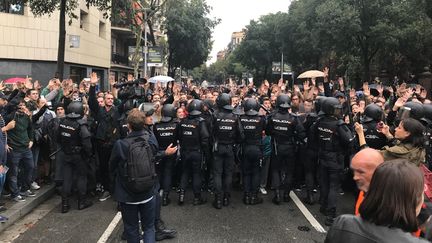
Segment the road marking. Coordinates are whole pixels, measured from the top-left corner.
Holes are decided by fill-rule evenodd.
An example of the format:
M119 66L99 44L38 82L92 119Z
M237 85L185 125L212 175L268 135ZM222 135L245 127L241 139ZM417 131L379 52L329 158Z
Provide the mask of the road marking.
M310 212L304 205L294 192L291 191L289 195L293 201L303 214L310 223L318 232L322 233L326 233L326 231L323 227L315 218Z
M117 225L120 221L122 217L121 214L121 212L117 212L117 213L111 222L108 226L104 233L102 235L97 242L98 243L103 243L107 242L108 239L116 227Z

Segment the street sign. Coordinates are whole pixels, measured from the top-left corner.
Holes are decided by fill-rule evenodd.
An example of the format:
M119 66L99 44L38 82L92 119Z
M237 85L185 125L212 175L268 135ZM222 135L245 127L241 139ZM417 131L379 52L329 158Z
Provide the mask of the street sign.
M157 46L151 46L153 47L148 47L148 51L147 66L152 67L162 67L163 65L163 61L162 48Z
M281 62L273 62L272 65L272 73L275 74L281 74ZM292 66L286 63L284 63L283 72L283 74L288 74L292 73Z

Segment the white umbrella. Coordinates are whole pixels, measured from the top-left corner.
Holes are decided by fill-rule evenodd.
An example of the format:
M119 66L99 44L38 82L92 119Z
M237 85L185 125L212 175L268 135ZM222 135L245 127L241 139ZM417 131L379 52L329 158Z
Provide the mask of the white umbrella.
M166 83L172 81L174 81L174 79L168 76L157 76L150 78L148 81L151 83L155 83L159 82L162 83Z
M324 73L322 71L316 70L310 70L308 71L307 71L301 74L297 77L298 79L307 78L311 78L324 77Z

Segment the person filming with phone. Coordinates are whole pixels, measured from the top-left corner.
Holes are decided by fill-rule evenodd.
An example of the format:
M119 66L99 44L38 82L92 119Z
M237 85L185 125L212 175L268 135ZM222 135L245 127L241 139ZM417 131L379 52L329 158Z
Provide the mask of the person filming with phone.
M393 135L390 131L389 126L383 123L381 128L378 131L385 136L389 142L390 146L384 146L381 151L385 161L401 158L406 159L418 166L425 162L425 150L424 146L425 142L424 134L425 127L418 121L412 118L403 118L400 122ZM370 145L366 143L365 135L362 124L356 123L355 125L355 129L359 138L360 148L365 147Z

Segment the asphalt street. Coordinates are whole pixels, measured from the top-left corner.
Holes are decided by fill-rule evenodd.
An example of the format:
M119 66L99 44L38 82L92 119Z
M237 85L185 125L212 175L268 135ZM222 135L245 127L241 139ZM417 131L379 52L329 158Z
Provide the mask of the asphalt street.
M179 206L175 203L177 194L172 192L171 198L174 203L162 208L162 217L168 226L176 229L178 233L177 238L163 242L248 242L252 243L259 242L324 242L325 234L317 232L299 209L293 201L277 206L271 203L271 194L264 196L264 203L256 206L246 206L241 201L242 193L236 190L232 196L232 201L231 205L220 210L214 209L211 205L212 195L207 195L209 201L205 205L193 206L191 192L187 192L187 203L183 206ZM61 214L58 198L49 201L56 204L51 211L41 219L31 224L14 242L22 243L35 242L66 242L71 243L84 242L98 242L117 213L116 208L116 203L110 199L104 202L94 200L95 204L90 208L80 211L76 210L76 201L72 206L72 210L66 214ZM339 200L339 213L352 213L355 195L352 193L345 193ZM123 226L121 220L112 230L108 232L109 238L107 242L122 242L120 238ZM306 206L311 213L324 228L328 229L324 224L324 218L319 212L319 205ZM296 192L299 198L303 197L302 192Z

